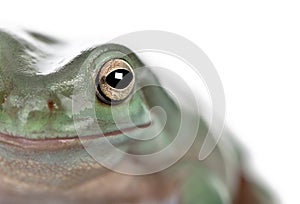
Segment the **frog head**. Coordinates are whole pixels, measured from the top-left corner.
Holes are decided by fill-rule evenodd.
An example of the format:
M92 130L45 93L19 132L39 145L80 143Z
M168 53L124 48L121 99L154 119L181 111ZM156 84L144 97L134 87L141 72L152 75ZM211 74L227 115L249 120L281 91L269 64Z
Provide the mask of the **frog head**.
M137 56L124 46L115 44L106 44L86 49L71 57L63 55L61 50L68 46L64 43L43 35L31 32L24 32L22 38L5 31L0 31L0 157L3 164L0 168L0 173L8 177L13 186L15 181L26 185L33 184L37 186L53 188L71 186L79 182L84 181L96 174L105 171L84 149L79 138L78 132L85 132L84 137L86 141L98 138L108 139L116 146L128 146L130 139L123 133L151 126L152 121L150 113L151 107L158 105L175 112L176 107L170 98L159 88L146 88L134 91L141 80L135 73L136 69L144 66ZM92 116L102 130L100 134L92 129L88 120ZM156 77L146 68L142 71L148 80L157 82ZM78 102L74 110L74 101L79 101L91 102L92 106ZM76 117L76 125L74 125L74 117Z

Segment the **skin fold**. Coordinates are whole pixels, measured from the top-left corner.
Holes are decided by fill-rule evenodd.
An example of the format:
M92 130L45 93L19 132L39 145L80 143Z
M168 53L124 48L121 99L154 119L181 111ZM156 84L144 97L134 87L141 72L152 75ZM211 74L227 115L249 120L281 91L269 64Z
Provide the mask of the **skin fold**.
M156 173L140 176L131 176L112 171L102 166L83 148L94 140L108 139L114 146L135 154L147 154L166 147L174 138L180 124L180 115L177 105L165 91L158 87L146 87L136 92L122 103L110 105L98 99L94 90L95 77L104 63L111 59L118 58L126 60L133 69L144 65L137 56L124 46L113 44L106 44L75 52L68 52L67 43L33 32L23 31L17 34L0 30L0 203L93 203L135 203L139 204L150 203L169 204L173 203L236 204L268 204L273 202L268 193L248 177L244 171L244 158L240 149L228 130L224 131L221 140L211 155L202 162L197 159L201 145L208 130L205 122L200 124L196 140L186 155L168 169ZM138 142L127 137L124 132L141 135L152 125L162 121L151 116L150 109L156 106L163 107L168 117L167 124L160 137L149 142ZM73 99L77 97L84 97L85 93L91 95L95 103L93 107L85 107L80 112L74 113ZM94 130L86 120L92 115L96 117L97 124L102 128L102 134ZM143 71L150 82L159 83L157 77L146 67ZM123 123L116 125L111 109L117 112L117 119ZM128 164L120 158L114 162L121 166ZM132 123L128 122L126 116L128 109ZM78 137L78 130L84 133L83 139ZM105 152L104 146L99 145L99 150ZM78 122L74 126L74 116ZM137 76L136 81L141 83Z

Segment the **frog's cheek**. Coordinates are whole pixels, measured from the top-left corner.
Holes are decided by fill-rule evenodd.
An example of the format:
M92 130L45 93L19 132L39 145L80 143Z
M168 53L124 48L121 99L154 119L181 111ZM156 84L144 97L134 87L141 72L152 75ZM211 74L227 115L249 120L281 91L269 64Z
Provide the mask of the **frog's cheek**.
M146 126L151 123L151 117L149 107L146 105L145 100L141 92L136 92L138 93L133 94L131 98L127 101L121 104L115 105L109 106L111 105L96 105L94 119L97 120L97 126L96 130L97 130L104 134L112 132L121 131L129 129L134 129ZM75 125L76 127L76 120Z

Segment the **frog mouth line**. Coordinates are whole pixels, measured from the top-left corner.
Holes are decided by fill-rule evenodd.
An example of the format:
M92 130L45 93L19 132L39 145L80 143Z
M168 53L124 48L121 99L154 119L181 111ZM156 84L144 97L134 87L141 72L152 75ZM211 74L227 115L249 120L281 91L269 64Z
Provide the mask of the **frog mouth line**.
M79 138L79 136L77 135L72 137L56 138L34 139L30 139L19 136L14 136L6 134L0 133L0 143L3 143L21 148L27 149L40 150L52 150L63 149L73 147L77 145L82 145L81 142L90 141L98 138L109 137L115 137L121 135L121 134L131 132L139 128L146 128L150 126L151 122L148 123L140 125L138 125L135 127L131 127L117 130L109 132L99 135L92 135L86 136Z

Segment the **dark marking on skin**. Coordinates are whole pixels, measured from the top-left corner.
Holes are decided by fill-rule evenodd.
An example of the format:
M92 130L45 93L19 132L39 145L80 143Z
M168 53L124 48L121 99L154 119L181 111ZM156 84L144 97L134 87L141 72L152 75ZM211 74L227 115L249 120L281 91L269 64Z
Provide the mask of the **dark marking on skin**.
M5 103L7 100L7 95L4 95L1 101L1 104Z
M48 108L51 112L58 109L58 107L56 103L52 100L48 100L47 104L48 102Z

